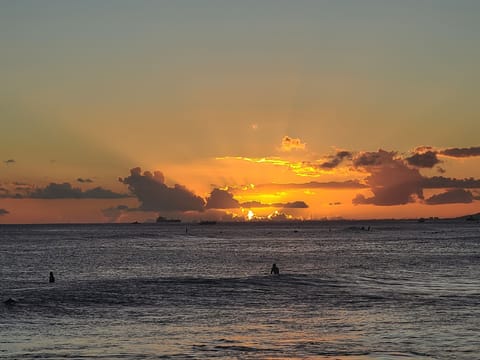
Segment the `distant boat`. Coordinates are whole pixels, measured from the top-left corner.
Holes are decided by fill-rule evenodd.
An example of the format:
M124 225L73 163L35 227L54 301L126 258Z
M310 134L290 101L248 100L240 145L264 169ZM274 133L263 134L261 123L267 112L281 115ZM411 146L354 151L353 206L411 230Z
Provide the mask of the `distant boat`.
M200 220L199 225L214 225L218 222L214 221L206 220L205 221L201 221Z
M178 223L182 221L179 219L168 219L164 217L160 216L156 219L157 224L158 223Z

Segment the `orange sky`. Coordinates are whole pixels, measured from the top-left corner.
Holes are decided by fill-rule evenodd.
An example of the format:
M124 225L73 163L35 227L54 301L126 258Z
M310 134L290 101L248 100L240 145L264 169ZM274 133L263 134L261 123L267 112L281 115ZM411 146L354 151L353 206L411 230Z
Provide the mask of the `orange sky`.
M0 47L5 50L0 63L0 223L144 221L163 216L192 220L207 219L244 219L250 210L261 219L274 215L279 219L451 217L480 212L480 152L479 141L480 48L476 44L480 27L480 3L467 1L405 2L339 2L284 1L187 3L140 2L133 11L128 2L104 0L101 7L93 2L7 2L0 12Z

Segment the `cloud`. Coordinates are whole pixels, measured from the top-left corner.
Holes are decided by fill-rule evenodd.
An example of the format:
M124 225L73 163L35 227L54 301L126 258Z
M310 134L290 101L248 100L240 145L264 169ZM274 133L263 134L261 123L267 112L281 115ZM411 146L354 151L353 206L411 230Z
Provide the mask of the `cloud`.
M128 186L130 191L137 197L141 204L139 209L147 211L203 211L205 201L182 185L176 184L172 187L168 187L164 182L164 176L161 172L157 171L153 173L146 171L142 175L140 167L130 169L130 176L123 178L119 178L119 181Z
M471 203L476 199L470 191L462 189L452 189L442 193L434 195L424 201L426 204L431 205L449 204L458 203Z
M265 208L272 207L276 208L293 209L304 209L310 207L303 201L298 201L283 203L279 203L265 204L258 201L248 201L250 202L246 202L239 204L243 207L246 208Z
M77 178L77 180L75 181L82 183L91 183L94 181L88 178L84 179L85 178Z
M268 204L264 204L258 201L247 201L249 202L245 202L241 203L241 206L245 208L261 208L270 207L270 205Z
M302 141L298 138L292 138L288 136L284 136L282 140L282 142L280 150L286 152L288 152L294 150L305 150L306 148L306 144L301 142Z
M423 199L422 182L423 178L417 169L408 167L403 160L395 157L396 152L388 152L380 149L376 152L368 152L359 154L353 161L354 165L359 169L371 173L365 179L366 184L369 186L374 196L367 198L362 194L358 194L351 202L356 205L365 204L370 204L382 206L397 205L403 205L408 203L415 202L415 198Z
M69 183L51 183L44 188L38 188L24 195L20 195L21 197L43 199L115 199L128 197L128 195L116 193L112 191L98 187L84 191L79 188L75 188Z
M239 202L233 198L233 194L232 194L227 191L216 188L212 191L207 199L206 203L205 208L210 209L228 209L239 208L240 206Z
M391 163L395 155L396 157L396 152L388 152L381 149L376 152L363 152L357 155L353 160L353 166L357 168L362 168L376 166L381 166L385 164Z
M480 146L476 146L478 147L460 148L451 148L445 149L439 152L441 154L447 156L460 158L480 156Z
M275 203L271 205L274 207L283 208L288 209L286 208L293 209L304 209L310 207L303 201L293 201L295 202L279 203Z
M3 216L9 214L9 211L5 209L1 208L0 209L0 216Z
M422 153L416 153L413 155L404 159L409 163L407 164L417 167L431 168L440 163L440 161L437 157L437 153L433 151L430 150Z
M341 164L344 159L351 159L352 157L352 153L348 151L338 151L335 155L329 156L329 160L319 165L320 168L325 169L332 169L336 167Z
M116 193L110 190L102 188L103 187L95 187L95 188L83 191L83 198L98 199L110 199L125 198L130 196L126 194L124 194Z
M268 215L268 217L267 218L272 221L284 221L291 220L291 216L288 215L284 213L276 211L275 210L272 214Z
M423 188L437 189L442 188L480 188L480 179L468 178L463 179L449 178L441 176L433 176L435 177L425 178L422 180L422 184Z
M6 160L3 162L7 165L12 165L16 163L17 162L13 159L10 159Z

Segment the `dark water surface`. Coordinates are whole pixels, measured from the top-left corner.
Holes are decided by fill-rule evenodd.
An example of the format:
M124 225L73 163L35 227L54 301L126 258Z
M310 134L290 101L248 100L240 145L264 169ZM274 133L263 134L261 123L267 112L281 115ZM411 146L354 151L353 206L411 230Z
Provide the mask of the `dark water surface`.
M303 359L480 359L480 224L476 222L440 221L428 223L386 221L365 223L348 222L288 224L242 224L190 225L186 234L184 224L98 225L0 225L0 301L13 298L18 302L10 307L0 302L0 358L17 359L101 358L106 359ZM279 266L281 273L277 278L269 274L273 261ZM57 282L48 284L48 273L54 271ZM371 226L371 231L361 230L361 226Z

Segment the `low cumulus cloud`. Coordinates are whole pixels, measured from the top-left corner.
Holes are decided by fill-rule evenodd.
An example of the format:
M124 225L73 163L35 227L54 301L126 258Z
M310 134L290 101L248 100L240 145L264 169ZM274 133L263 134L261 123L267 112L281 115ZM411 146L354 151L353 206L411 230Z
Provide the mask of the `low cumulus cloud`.
M426 204L431 205L452 204L455 203L472 203L475 199L474 195L470 191L463 189L451 189L439 194L434 195L424 201Z
M13 159L7 159L9 160L4 160L4 163L7 165L12 165L16 163L17 162Z
M469 178L461 179L451 178L440 176L436 176L432 177L423 179L422 184L423 188L435 189L448 188L468 188L470 189L475 188L480 188L480 179Z
M435 195L425 200L426 204L434 205L445 203L469 203L476 199L471 192L466 190L480 188L480 180L472 178L462 179L449 178L444 176L424 177L419 173L419 168L432 168L440 162L437 156L438 152L429 147L417 148L416 154L403 159L397 156L396 152L390 152L382 150L375 152L367 152L358 154L352 161L355 168L370 174L364 180L373 193L371 198L359 193L351 202L356 205L369 204L385 206L392 205L403 205L424 199L423 189L449 189L444 193Z
M203 199L192 192L182 185L176 184L172 187L167 186L164 182L165 180L163 174L158 171L153 173L146 171L142 174L140 167L130 169L130 176L123 178L119 178L120 182L127 185L130 191L137 197L140 202L140 209L146 211L203 211L205 203Z
M440 161L437 157L437 153L433 151L430 150L425 152L420 153L416 153L413 155L409 157L405 158L405 159L409 165L421 168L432 168L436 165L440 163Z
M9 211L5 209L1 208L0 209L0 216L3 216L9 214Z
M341 202L331 202L330 201L329 206L338 206L342 204Z
M480 146L475 146L477 147L461 148L448 148L441 151L439 153L446 156L460 158L471 157L480 156Z
M206 203L205 208L210 209L230 209L239 208L240 206L239 202L233 198L233 194L229 193L228 191L215 188L210 194L210 196L206 198Z
M310 207L303 201L293 201L295 202L280 203L276 203L272 204L274 208L275 207L289 209L304 209Z
M365 179L365 183L369 186L374 196L368 198L359 193L351 202L356 205L365 204L370 204L382 206L398 205L402 205L417 201L416 198L423 199L423 192L421 184L423 179L417 168L409 168L402 159L396 157L396 152L388 152L380 149L376 152L370 152L360 153L353 161L354 166L360 170L370 173Z
M284 136L281 145L280 150L285 152L289 152L293 150L305 150L306 148L306 144L302 142L299 138L292 138L288 136Z
M319 167L323 169L331 169L335 168L341 164L345 159L347 159L351 160L352 158L352 153L348 151L339 151L334 155L328 156L328 160L320 164Z
M77 182L82 183L91 183L94 181L91 179L87 178L83 179L85 178L77 178Z
M241 206L245 208L267 208L271 207L275 208L292 209L304 209L310 207L303 201L298 201L283 203L274 203L268 204L262 203L258 201L248 201L250 202L245 202L241 203Z
M48 199L115 199L128 197L127 194L116 193L110 190L99 187L83 191L82 189L73 187L70 183L51 183L43 188L38 188L22 196L27 198Z

